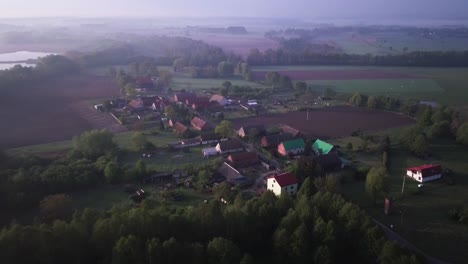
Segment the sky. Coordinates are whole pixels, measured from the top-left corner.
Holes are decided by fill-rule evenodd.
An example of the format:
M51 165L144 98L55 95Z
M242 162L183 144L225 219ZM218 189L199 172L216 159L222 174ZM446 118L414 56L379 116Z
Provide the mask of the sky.
M364 17L379 18L459 18L468 16L468 0L230 0L132 0L4 0L0 0L0 18L25 17L63 17L67 16L80 17L120 17L124 16L133 17L141 16L148 17L267 17L297 18L301 19L316 18L360 18Z

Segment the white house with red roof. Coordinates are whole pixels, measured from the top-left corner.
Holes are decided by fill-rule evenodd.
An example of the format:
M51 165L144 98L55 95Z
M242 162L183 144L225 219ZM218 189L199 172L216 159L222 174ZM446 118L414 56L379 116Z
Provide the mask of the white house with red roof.
M297 179L294 174L290 173L284 173L282 174L274 175L268 178L267 181L267 190L269 190L273 192L276 196L280 196L283 192L286 192L290 194L288 195L294 195L297 193L298 187L298 183Z
M426 164L424 165L416 167L408 168L407 169L407 176L408 176L419 182L423 183L439 179L442 177L442 169L441 165L437 164Z

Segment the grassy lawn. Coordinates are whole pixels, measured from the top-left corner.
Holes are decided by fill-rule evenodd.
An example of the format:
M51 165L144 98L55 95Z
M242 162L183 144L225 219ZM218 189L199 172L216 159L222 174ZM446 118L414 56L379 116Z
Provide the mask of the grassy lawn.
M220 78L216 79L208 78L192 78L188 76L178 74L178 75L174 76L170 86L176 90L182 89L191 90L189 89L195 90L199 90L215 88L221 88L224 81L230 81L233 86L249 86L252 88L268 88L267 86L253 82L246 81L239 76L235 76L228 78Z
M431 149L434 154L435 160L428 161L419 159L409 155L398 146L392 147L389 156L390 196L396 198L395 207L397 212L389 216L385 216L383 212L383 199L379 199L376 206L365 193L365 182L356 182L344 185L342 189L345 195L365 209L375 218L388 225L393 224L397 232L428 254L446 261L457 263L463 263L468 257L468 252L464 249L468 248L468 228L450 220L448 216L449 209L468 203L468 192L466 192L468 185L468 149L447 140L441 140L434 143ZM405 168L426 163L440 163L443 167L452 169L455 173L455 185L449 185L443 180L424 184L422 191L418 191L417 182L407 178L405 183L404 196L401 200L403 177L405 173ZM372 166L379 160L380 155L370 155L359 155L357 159ZM399 208L403 210L403 215L399 213Z
M173 171L181 168L186 165L190 165L199 166L204 164L208 162L213 159L203 158L202 151L203 148L207 148L209 146L201 146L197 147L192 147L189 151L177 150L172 151L164 150L159 151L150 158L143 158L141 153L128 153L124 159L124 163L130 165L134 165L139 159L143 159L149 169L160 171Z
M107 210L111 208L115 205L132 206L133 202L129 199L129 195L124 191L124 187L119 185L119 186L106 187L99 189L90 190L78 192L72 194L73 204L74 208L80 210L87 208L92 208L100 210ZM147 198L153 206L157 206L165 204L171 207L179 208L196 205L202 203L204 200L212 198L211 194L202 193L198 191L183 188L174 190L182 197L180 201L176 201L162 198L160 194L160 188L161 184L158 185L154 184L149 184L147 185L137 185L136 188L142 188L147 194Z
M61 141L43 144L33 145L16 148L11 149L7 150L8 155L20 156L35 155L44 153L61 152L65 152L71 149L72 147L72 143L71 139L66 141Z

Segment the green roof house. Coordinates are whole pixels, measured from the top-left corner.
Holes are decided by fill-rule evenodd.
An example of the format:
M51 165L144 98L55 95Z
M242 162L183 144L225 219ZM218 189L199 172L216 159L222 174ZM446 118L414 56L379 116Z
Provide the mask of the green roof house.
M321 155L328 154L333 151L334 151L335 147L332 145L319 139L317 139L312 146L312 148L314 151L316 155Z
M295 155L297 154L304 153L305 149L305 144L304 139L300 138L293 140L285 141L278 145L278 153L284 156L290 155L291 154Z

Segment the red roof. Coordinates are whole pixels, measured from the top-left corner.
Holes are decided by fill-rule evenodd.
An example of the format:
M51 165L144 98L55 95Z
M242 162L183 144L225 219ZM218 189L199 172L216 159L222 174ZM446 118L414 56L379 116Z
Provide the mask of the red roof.
M236 153L229 155L228 160L229 160L233 163L236 163L250 161L254 163L254 162L258 161L258 157L256 153L254 152L242 152L240 153Z
M437 164L427 164L417 167L407 168L408 171L414 171L421 172L422 176L425 177L440 174L442 173L442 169L441 165Z
M297 179L294 174L290 173L285 173L283 174L273 176L273 177L278 183L281 187L290 186L288 185L298 184Z
M151 84L152 86L153 82L151 77L144 76L140 76L142 77L137 77L136 82L137 84L142 85L147 84Z

